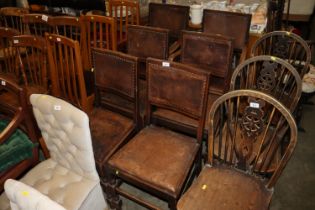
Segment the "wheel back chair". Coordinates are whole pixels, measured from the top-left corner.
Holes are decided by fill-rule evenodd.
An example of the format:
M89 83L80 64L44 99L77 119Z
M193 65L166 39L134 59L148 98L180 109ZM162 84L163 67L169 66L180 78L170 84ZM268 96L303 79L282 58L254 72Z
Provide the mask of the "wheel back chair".
M253 90L238 90L227 93L214 102L209 114L210 121L209 128L208 147L209 153L208 158L208 162L202 170L199 176L185 194L180 199L177 206L177 210L196 210L217 209L224 210L232 209L236 210L251 209L263 210L268 209L275 185L283 170L291 157L297 142L297 128L293 117L288 109L273 97L264 93ZM284 149L282 141L288 141L287 145ZM285 132L289 132L288 138L283 138ZM219 117L219 123L214 123L218 115ZM280 149L281 156L276 155ZM279 158L277 162L273 160Z

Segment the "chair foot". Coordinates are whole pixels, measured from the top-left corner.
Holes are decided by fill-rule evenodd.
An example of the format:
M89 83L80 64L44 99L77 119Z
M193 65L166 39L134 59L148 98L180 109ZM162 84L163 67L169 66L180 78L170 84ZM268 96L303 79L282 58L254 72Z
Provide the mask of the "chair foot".
M177 202L174 198L174 200L170 200L168 204L170 210L177 210Z
M106 198L107 201L111 209L117 210L121 210L122 208L122 202L119 196L116 191L116 187L120 186L119 185L119 183L117 179L112 176L113 177L108 177L108 178L103 180L105 190Z

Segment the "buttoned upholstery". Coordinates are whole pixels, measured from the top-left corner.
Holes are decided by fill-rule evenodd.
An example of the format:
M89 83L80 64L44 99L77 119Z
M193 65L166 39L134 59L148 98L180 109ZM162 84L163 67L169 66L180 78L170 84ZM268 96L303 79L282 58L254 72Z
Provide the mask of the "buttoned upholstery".
M34 114L46 144L50 152L51 158L42 162L25 175L20 181L35 188L37 190L50 198L69 210L85 209L102 210L107 207L102 192L100 185L99 177L96 170L92 147L88 116L83 112L64 101L51 96L37 94L33 94L30 99L33 106ZM4 205L3 203L6 199L3 194L0 199L0 209L3 209Z
M7 180L5 184L5 188L6 194L10 200L10 203L12 210L64 210L66 209L46 196L42 194L35 189L21 182L10 179L8 180Z

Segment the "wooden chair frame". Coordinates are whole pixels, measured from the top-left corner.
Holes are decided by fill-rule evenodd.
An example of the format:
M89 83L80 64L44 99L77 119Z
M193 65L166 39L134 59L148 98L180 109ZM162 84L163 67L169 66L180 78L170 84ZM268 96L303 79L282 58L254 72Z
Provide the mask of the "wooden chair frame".
M23 14L24 15L29 13L29 10L25 8L11 7L4 7L0 9L1 22L2 22L1 26L6 27L13 28L17 30L22 34L24 33L24 29L22 21Z

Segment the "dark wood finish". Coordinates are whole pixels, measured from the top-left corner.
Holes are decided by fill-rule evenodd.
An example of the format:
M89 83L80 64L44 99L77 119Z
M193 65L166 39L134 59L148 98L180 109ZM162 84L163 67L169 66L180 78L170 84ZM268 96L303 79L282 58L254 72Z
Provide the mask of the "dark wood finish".
M149 202L143 201L123 191L119 186L118 180L124 181L167 201L171 209L176 209L176 202L191 180L187 180L189 175L192 180L194 178L194 174L200 170L201 162L201 143L205 120L206 105L209 76L207 72L200 71L192 67L174 62L166 63L160 60L149 58L147 62L147 83L148 89L146 122L146 126L109 160L109 168L113 177L107 184L106 192L108 202L112 208L121 209L121 202L118 193L147 207L154 208ZM166 127L160 127L154 124L152 112L155 107L161 107L184 115L198 122L197 133L195 137L188 136L182 133L173 131Z
M20 74L18 66L17 52L15 48L13 48L13 36L15 36L21 34L17 30L10 28L0 27L0 74L1 76L16 82L16 83L20 83Z
M203 15L203 29L202 29L204 33L221 34L221 35L230 37L234 38L234 62L233 69L246 58L246 54L247 48L246 48L249 37L249 32L251 19L252 15L248 14L233 12L222 11L205 9Z
M294 67L282 59L270 56L262 56L253 57L240 64L233 73L231 80L231 85L230 90L243 89L252 89L261 91L273 96L285 105L289 110L294 111L299 100L301 95L302 89L302 82L298 72L296 71Z
M299 73L302 79L304 74L308 72L309 66L311 59L311 52L310 48L305 40L304 40L299 36L293 33L285 31L275 31L265 34L259 38L253 46L251 50L251 56L264 55L270 55L278 57L283 59L289 62L293 66L294 66Z
M48 73L47 71L48 63L46 46L46 42L44 38L31 35L22 35L18 36L13 36L13 47L15 47L17 51L19 61L18 63L21 74L23 80L22 82L25 87L27 94L27 99L32 93L47 94L48 92Z
M95 83L96 95L95 106L92 111L90 117L90 124L95 158L97 169L100 175L104 189L107 178L107 162L110 157L135 134L138 129L139 122L138 87L138 82L137 78L138 70L138 58L125 54L108 50L100 49L92 49L93 60L93 64L95 71Z
M83 20L86 33L87 47L87 53L90 60L90 63L92 63L91 50L93 48L98 48L112 50L116 51L117 49L117 33L116 35L117 28L116 30L117 26L115 19L112 17L107 17L99 15L83 15L85 16L81 16L82 20Z
M209 115L211 120L209 126L209 149L208 164L203 169L200 175L190 188L179 201L177 206L179 210L233 209L237 210L250 209L268 209L275 184L286 165L292 154L297 142L297 129L293 118L289 111L278 101L274 98L262 92L251 90L239 90L229 92L218 99L213 105ZM287 141L287 146L283 148L283 141ZM287 139L283 137L286 132L289 134ZM279 150L281 150L281 157L277 156ZM215 122L219 115L219 123Z
M63 99L70 102L84 111L89 114L92 109L94 98L94 93L88 94L86 90L85 82L83 74L83 70L80 49L78 41L73 40L63 36L54 34L46 34L47 49L50 75L51 83L51 93L52 95Z
M53 32L53 28L51 24L50 23L50 19L51 17L45 14L25 14L27 15L23 15L22 21L23 21L24 28L24 32L25 34L29 34L37 36L41 36L44 37L45 33L51 33Z
M13 28L17 30L22 34L24 33L24 29L22 21L22 16L29 13L29 10L25 8L11 7L2 7L4 8L0 8L0 18L1 26L4 27L8 27Z
M4 78L0 77L0 87L1 91L0 96L1 103L0 104L0 118L8 120L9 124L7 126L4 130L0 132L0 143L3 144L18 128L23 130L29 137L32 142L37 143L33 122L31 119L26 100L26 93L24 89L13 82ZM36 146L32 149L33 154L32 158L26 159L17 164L9 169L0 173L0 192L4 191L3 190L3 185L6 180L10 178L16 179L24 173L28 169L34 166L38 161L38 147Z
M126 43L127 39L128 29L128 25L139 25L140 23L140 12L139 3L138 1L130 0L109 0L109 14L110 16L115 18L117 22L117 40L118 44Z

